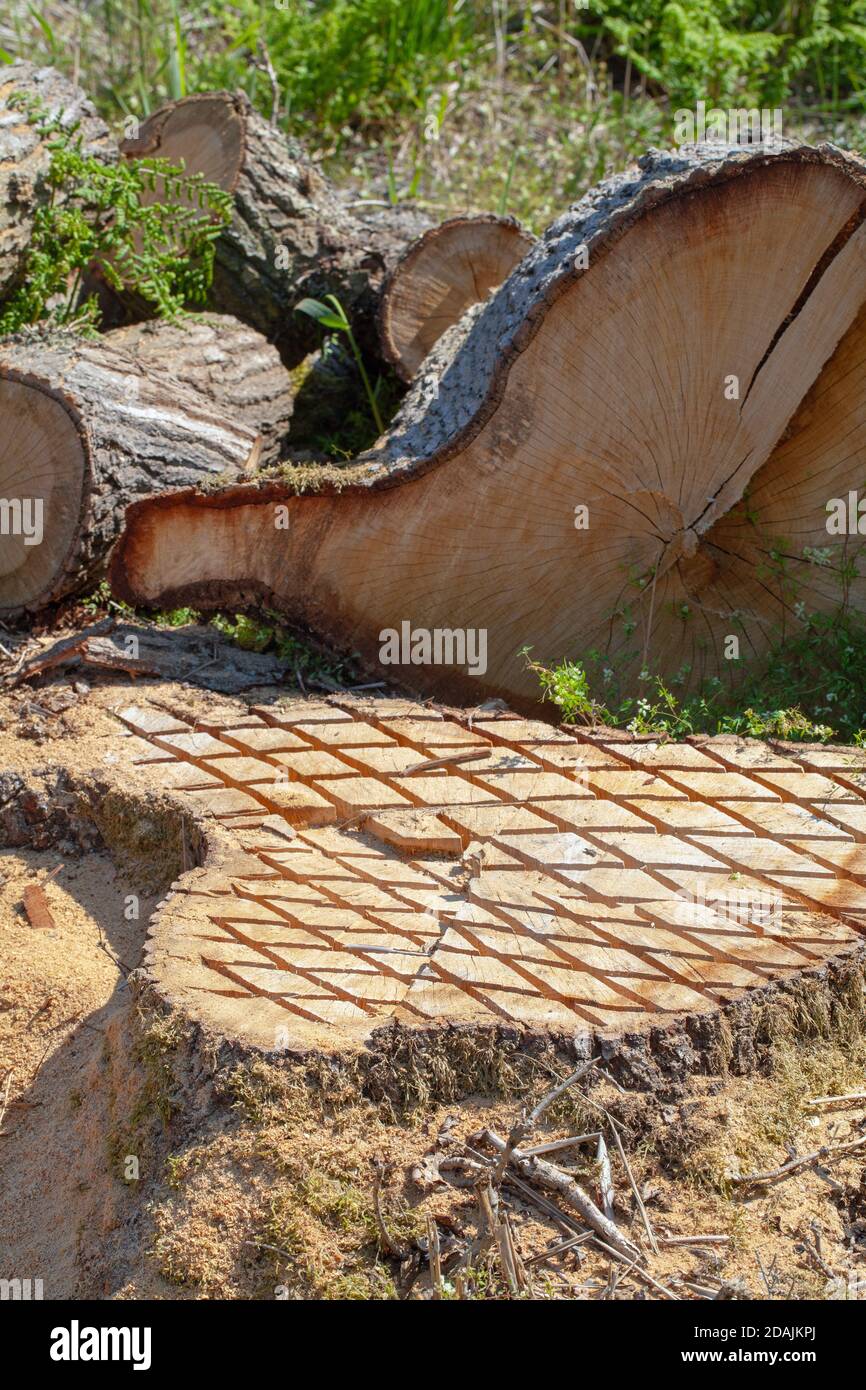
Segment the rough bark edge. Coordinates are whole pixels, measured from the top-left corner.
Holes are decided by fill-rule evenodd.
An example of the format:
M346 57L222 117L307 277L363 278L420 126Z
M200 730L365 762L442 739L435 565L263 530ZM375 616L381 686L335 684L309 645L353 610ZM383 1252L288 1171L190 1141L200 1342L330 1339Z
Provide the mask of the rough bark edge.
M586 246L591 270L641 216L675 198L781 162L836 167L866 191L866 160L826 142L817 146L787 141L777 146L742 147L707 144L684 146L678 151L649 150L634 167L597 185L550 226L511 275L485 305L448 365L429 356L382 443L357 460L367 471L363 487L395 486L405 478L414 478L461 452L483 427L503 397L513 363L532 341L549 309L586 271L573 264L579 247Z
M391 331L390 310L391 295L399 275L410 270L417 259L427 248L431 242L438 240L443 233L462 226L485 224L512 228L524 241L527 255L535 243L535 239L516 218L492 213L458 215L430 228L408 247L390 271L383 289L377 313L377 324L384 360L390 364L404 381L410 381L413 377L403 369L401 354L394 343Z
M51 64L41 64L19 57L6 65L0 66L0 89L15 81L23 88L32 86L37 97L41 87L47 99L43 103L47 116L58 118L65 129L77 125L85 154L94 155L109 163L116 163L119 153L113 141L109 127L99 114L93 102L83 89ZM23 123L29 124L26 107L11 104L8 99L0 99L0 110L17 112Z
M53 195L60 206L65 200L62 190L49 190L45 184L51 161L50 142L54 136L44 137L37 133L38 117L32 116L26 101L20 102L15 97L30 97L41 105L44 118L57 121L61 132L68 136L74 131L81 144L83 154L111 166L119 160L118 149L111 132L84 91L53 66L18 58L0 69L0 99L0 113L14 117L14 129L29 131L29 139L20 136L21 147L13 164L14 141L7 141L5 129L0 126L0 200L4 205L0 254L0 300L5 304L22 287L35 216Z

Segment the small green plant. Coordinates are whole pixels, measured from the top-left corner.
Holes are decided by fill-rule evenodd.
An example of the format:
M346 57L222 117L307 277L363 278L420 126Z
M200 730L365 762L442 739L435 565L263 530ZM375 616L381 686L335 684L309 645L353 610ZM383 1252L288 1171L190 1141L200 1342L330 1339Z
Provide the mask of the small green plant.
M640 673L641 696L620 692L616 671L597 651L588 652L582 660L566 660L549 667L530 659L528 647L521 653L539 680L544 699L558 706L564 723L626 728L629 732L675 739L698 733L729 733L758 738L776 737L792 741L826 742L836 738L863 746L866 732L866 627L856 615L838 612L833 615L811 615L794 637L778 641L760 673L732 688L716 677L706 680L698 692L680 696L670 687L687 683L687 669L666 680L646 669Z
M174 317L188 304L203 304L212 279L215 240L231 216L231 196L197 175L191 176L165 159L128 159L109 165L83 151L81 136L60 126L31 103L27 106L51 152L47 181L49 199L37 210L22 283L0 314L0 333L10 333L44 320L85 329L95 322L96 298L80 301L85 274L96 271L113 289L142 298L159 316Z
M320 688L336 689L356 683L360 678L352 657L333 654L283 627L278 614L263 609L262 619L258 620L242 614L231 616L219 614L211 618L211 625L243 649L257 652L272 651L295 675L302 688L307 682Z
M371 384L358 345L347 316L339 300L335 295L330 294L325 296L327 303L310 298L303 299L296 307L298 312L304 313L315 320L324 328L344 333L348 341L359 371L378 433L384 433L384 425L377 398L379 382L375 391Z

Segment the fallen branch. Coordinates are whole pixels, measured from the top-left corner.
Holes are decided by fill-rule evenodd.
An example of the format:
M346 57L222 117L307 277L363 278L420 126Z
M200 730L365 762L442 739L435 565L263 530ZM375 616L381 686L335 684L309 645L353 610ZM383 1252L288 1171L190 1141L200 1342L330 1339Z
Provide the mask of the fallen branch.
M807 1100L806 1104L812 1106L825 1105L830 1106L851 1104L858 1102L866 1102L866 1091L860 1091L842 1095L820 1096Z
M592 1232L588 1231L579 1235L575 1235L546 1250L529 1257L525 1262L527 1266L533 1265L566 1253L589 1241L594 1239Z
M587 1103L604 1115L610 1127L628 1180L649 1241L654 1253L659 1254L659 1247L639 1190L623 1147L616 1124L605 1107L589 1097L585 1097ZM605 1072L607 1079L612 1080Z
M6 1080L2 1102L0 1102L0 1133L2 1133L2 1126L9 1103L9 1094L14 1074L14 1070L10 1068L6 1076Z
M599 1170L599 1187L604 1215L610 1220L614 1220L614 1193L610 1161L607 1148L603 1134L598 1134L596 1160Z
M398 1244L391 1236L385 1224L381 1209L380 1198L381 1187L384 1175L384 1166L380 1161L376 1160L373 1165L374 1174L372 1196L375 1221L383 1250L388 1254L402 1262L408 1257L409 1252Z
M526 1157L533 1157L552 1152L560 1151L586 1143L597 1143L601 1136L599 1131L591 1133L567 1137L550 1141L527 1148L521 1150Z
M24 890L22 899L24 909L31 927L35 929L46 930L55 929L56 923L51 912L45 895L40 885L28 885Z
M480 749L469 752L461 752L427 760L418 763L409 768L403 773L396 774L400 776L409 776L424 771L429 771L470 761L476 761L488 758L492 754L493 749Z
M434 1300L441 1300L443 1295L441 1260L438 1228L434 1216L427 1214L427 1225L429 1261L433 1294ZM377 1219L380 1224L380 1230L385 1230L379 1214Z
M786 1178L819 1160L826 1161L856 1150L866 1145L866 1134L858 1139L835 1145L825 1146L809 1154L795 1158L778 1168L762 1173L754 1173L743 1176L732 1176L729 1181L738 1186L747 1186L762 1185Z
M655 1253L659 1253L659 1249L655 1234L620 1138L618 1130L609 1113L607 1116L615 1142L638 1208L650 1245Z
M658 1237L659 1244L666 1247L687 1246L696 1245L701 1246L715 1244L729 1244L732 1237L725 1235L711 1234L709 1235L690 1235L662 1236Z
M528 1116L524 1115L511 1128L506 1145L500 1155L493 1181L495 1185L500 1184L513 1152L532 1131L545 1110L572 1085L596 1065L600 1059L596 1058L582 1065L549 1092L545 1094Z
M579 1212L582 1218L605 1242L622 1256L630 1261L641 1256L638 1248L621 1233L613 1221L606 1216L583 1190L573 1177L541 1158L528 1158L518 1149L512 1147L498 1135L488 1129L483 1132L483 1139L521 1173L528 1182L536 1182L543 1187L554 1192L565 1202Z

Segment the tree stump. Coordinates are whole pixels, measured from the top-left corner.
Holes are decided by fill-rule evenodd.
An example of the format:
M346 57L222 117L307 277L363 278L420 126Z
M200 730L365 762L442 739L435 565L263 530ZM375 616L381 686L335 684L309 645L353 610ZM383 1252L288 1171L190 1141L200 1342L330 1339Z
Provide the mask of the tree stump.
M82 340L68 333L28 333L3 340L0 353L0 614L17 617L84 589L100 575L106 555L120 528L127 503L160 487L174 488L200 484L219 475L233 475L257 461L258 436L241 422L220 412L209 397L149 369L107 342Z
M435 348L387 435L326 491L295 498L279 479L205 495L194 489L139 502L130 511L112 571L118 594L141 604L194 600L200 607L263 600L424 689L472 700L484 692L526 701L538 693L520 649L547 663L597 650L636 693L643 667L690 685L733 669L726 660L737 637L741 656L758 659L803 610L828 611L842 600L866 610L865 581L844 568L850 538L828 535L828 503L858 486L866 440L866 162L829 146L705 147L644 157L641 167L604 184L552 225L504 286ZM485 633L486 667L470 677L466 662L430 660L430 634ZM273 508L289 505L289 538L274 533Z
M141 975L158 996L218 1035L268 1050L354 1051L393 1030L507 1027L512 1037L623 1040L618 1055L626 1076L670 1079L703 1068L736 1033L752 1058L774 994L798 978L830 1007L862 974L866 889L859 873L866 806L851 782L865 766L862 749L813 750L720 738L689 744L604 739L600 732L567 735L539 721L351 694L253 705L173 697L170 712L134 694L135 703L116 711L132 738L119 739L110 775L141 805L167 804L173 820L192 819L207 851L205 864L187 874L151 921Z
M52 191L46 182L51 160L50 139L39 132L39 120L28 107L37 103L44 118L60 121L62 130L70 131L77 127L84 153L109 163L117 159L117 150L106 126L82 92L54 69L25 62L16 62L0 70L0 302L7 298L20 282L36 211L48 201Z

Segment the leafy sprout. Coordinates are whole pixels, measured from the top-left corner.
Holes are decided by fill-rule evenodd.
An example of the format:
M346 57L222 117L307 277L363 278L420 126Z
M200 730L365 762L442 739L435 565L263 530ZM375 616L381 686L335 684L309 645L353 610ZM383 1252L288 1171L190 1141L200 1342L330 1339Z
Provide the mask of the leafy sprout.
M384 425L377 399L377 390L372 387L355 337L348 318L342 305L335 295L327 294L324 302L311 298L305 298L298 303L296 310L310 317L319 323L323 328L345 333L360 373L375 424L379 434L384 433Z
M51 154L46 180L49 198L37 209L22 282L0 314L0 333L9 333L44 320L82 328L93 325L97 309L95 295L80 299L88 276L102 277L115 291L142 298L159 317L176 317L187 305L204 303L213 275L215 241L231 217L232 195L162 158L127 159L111 165L85 152L76 129L62 130L56 120L46 119L34 103L27 103Z

